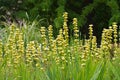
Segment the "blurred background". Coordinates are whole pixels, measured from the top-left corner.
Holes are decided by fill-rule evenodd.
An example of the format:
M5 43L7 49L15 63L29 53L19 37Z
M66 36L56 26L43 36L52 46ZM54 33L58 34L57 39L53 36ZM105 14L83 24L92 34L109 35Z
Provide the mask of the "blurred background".
M98 43L100 43L101 37L101 33L103 29L104 28L108 28L112 23L113 22L117 22L118 26L120 23L120 0L0 0L0 28L2 28L4 27L3 22L8 23L16 22L17 23L20 25L24 24L23 23L23 21L27 21L31 22L36 21L40 22L38 27L43 26L48 27L51 23L54 27L54 35L55 37L58 32L58 30L62 27L63 23L63 18L62 16L64 12L68 12L69 18L68 27L69 25L70 34L72 34L72 20L75 16L78 20L78 26L80 30L80 34L81 38L88 38L88 26L89 24L93 24L94 25L93 29L94 29L93 33L97 38Z

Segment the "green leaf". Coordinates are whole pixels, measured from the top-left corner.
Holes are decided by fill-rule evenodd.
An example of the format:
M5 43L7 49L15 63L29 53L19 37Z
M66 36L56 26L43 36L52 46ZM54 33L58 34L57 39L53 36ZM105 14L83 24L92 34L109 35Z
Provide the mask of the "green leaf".
M94 74L90 80L97 80L100 75L101 72L104 67L104 66L103 62L104 64L103 60L98 66L94 73ZM103 73L102 72L102 74L103 74Z
M117 80L120 80L119 70L110 62L109 61L109 66Z

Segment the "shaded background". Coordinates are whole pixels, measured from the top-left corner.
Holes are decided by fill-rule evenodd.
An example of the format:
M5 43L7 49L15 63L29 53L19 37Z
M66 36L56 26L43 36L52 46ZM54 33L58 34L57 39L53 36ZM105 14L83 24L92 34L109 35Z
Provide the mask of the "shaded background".
M89 24L93 24L94 25L93 30L94 28L93 36L94 34L97 38L97 42L100 43L101 37L101 33L103 29L104 28L108 28L112 23L113 22L117 22L119 26L120 22L120 0L0 0L0 22L4 22L3 21L8 23L13 22L17 22L18 24L22 23L23 20L31 21L37 21L39 20L40 25L48 27L47 26L51 24L54 26L54 36L56 36L58 32L59 28L61 28L63 24L63 20L62 16L65 11L69 13L69 22L68 22L70 33L69 35L72 35L72 20L74 17L78 18L78 26L81 32L81 38L85 38L84 37L88 38L88 26ZM5 27L1 25L0 25L0 27Z

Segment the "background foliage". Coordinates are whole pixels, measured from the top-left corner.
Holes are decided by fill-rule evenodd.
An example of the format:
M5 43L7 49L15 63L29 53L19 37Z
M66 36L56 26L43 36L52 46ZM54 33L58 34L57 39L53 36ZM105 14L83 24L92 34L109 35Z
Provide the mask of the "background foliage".
M94 26L94 35L97 36L98 40L100 40L101 32L104 29L102 28L107 28L106 26L112 25L110 24L115 21L116 22L119 24L120 22L120 9L119 11L120 5L120 1L118 0L0 0L0 21L5 21L10 22L14 21L18 23L20 23L23 19L31 21L36 20L40 20L40 25L46 26L46 27L51 24L54 24L54 31L55 35L56 33L60 27L62 27L63 18L61 17L63 14L63 12L67 11L69 14L69 28L72 29L71 22L73 17L77 17L78 19L78 26L79 26L82 33L83 34L85 34L81 36L83 37L84 35L87 37L88 37L88 33L85 32L88 32L88 26L89 24L93 24ZM72 31L71 32L72 34Z

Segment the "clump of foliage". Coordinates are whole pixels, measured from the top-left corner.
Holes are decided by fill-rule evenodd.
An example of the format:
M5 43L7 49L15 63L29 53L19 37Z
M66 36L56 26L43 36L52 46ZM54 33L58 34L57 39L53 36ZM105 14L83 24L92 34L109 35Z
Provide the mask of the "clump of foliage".
M46 26L50 25L49 24L54 22L56 28L61 27L62 18L61 17L63 12L65 11L69 12L71 21L73 16L78 18L78 21L81 21L77 24L81 27L86 24L87 19L89 21L88 15L91 13L92 13L90 16L94 19L92 23L96 22L94 23L100 24L100 22L99 21L95 22L96 19L100 20L99 17L100 16L102 15L103 16L105 15L107 22L101 25L107 24L111 24L113 21L118 22L120 21L119 18L119 0L92 0L85 0L80 1L66 0L33 0L0 0L0 6L1 14L0 12L1 18L7 17L6 18L6 19L11 18L15 20L20 19L26 19L33 20L37 17L42 18L44 18L44 20L43 24L46 24L46 22L48 22L47 25ZM104 10L105 11L110 14L110 16L105 14L104 15ZM94 12L94 11L99 13L94 13L94 16L92 12ZM98 8L100 9L95 9ZM97 14L100 13L102 14ZM79 12L78 10L79 8Z
M53 27L54 32L54 36L57 36L56 32L57 34L62 26L63 20L61 16L62 16L62 13L66 11L69 12L69 20L72 21L73 16L78 18L78 27L80 28L82 35L82 36L86 36L88 39L88 27L85 25L93 24L95 25L93 34L98 38L98 41L96 42L100 43L101 39L101 35L103 28L109 28L107 27L113 23L111 22L117 22L119 25L120 19L120 9L119 11L120 6L119 5L120 1L118 0L82 0L78 1L70 0L33 0L0 0L0 22L3 21L5 21L9 23L12 22L16 22L20 24L22 24L22 20L24 19L30 21L39 20L40 18L40 24L46 26L46 27L50 25L51 24L53 24L54 28ZM72 35L72 32L73 28L71 23L72 22L68 22L69 29L71 29L71 33L70 31L69 35ZM0 27L3 27L1 24Z

